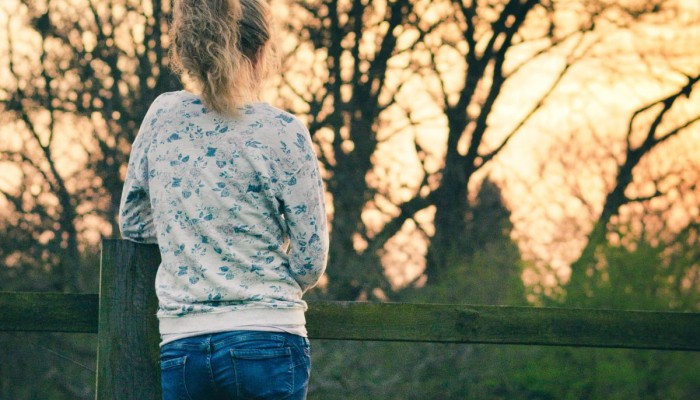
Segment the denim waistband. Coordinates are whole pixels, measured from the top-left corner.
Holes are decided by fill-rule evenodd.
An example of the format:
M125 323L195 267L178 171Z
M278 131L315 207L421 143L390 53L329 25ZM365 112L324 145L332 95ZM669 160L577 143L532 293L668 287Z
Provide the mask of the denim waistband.
M249 331L241 330L207 334L184 338L167 343L162 346L161 350L172 349L181 349L207 351L214 351L219 348L235 345L236 343L254 340L258 339L270 341L280 341L280 347L286 344L295 345L308 345L309 342L307 338L297 335L283 332Z

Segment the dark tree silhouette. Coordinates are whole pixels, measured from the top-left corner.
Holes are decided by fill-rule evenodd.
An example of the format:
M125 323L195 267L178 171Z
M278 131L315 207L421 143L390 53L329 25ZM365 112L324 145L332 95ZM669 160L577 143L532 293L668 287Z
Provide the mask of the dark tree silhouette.
M1 194L8 202L8 221L17 220L12 226L16 236L31 238L31 242L3 248L5 258L29 248L41 257L20 257L27 268L50 271L56 279L48 286L55 290L77 291L84 286L80 276L83 269L81 242L85 241L86 220L93 218L111 226L111 231L103 230L102 235L117 235L116 218L120 199L122 179L130 148L144 114L153 99L161 92L181 87L167 68L167 5L161 1L143 2L119 0L97 2L92 0L85 3L25 1L17 14L11 15L5 27L9 80L2 83L0 107L4 118L13 121L13 127L21 142L18 147L6 142L1 148L0 161L12 163L19 171L19 187L15 190L3 189ZM18 20L26 22L23 32L14 32L10 27Z
M700 75L689 76L686 84L671 94L635 110L629 121L625 139L624 155L618 163L614 175L614 182L606 193L601 212L587 238L587 242L579 257L572 265L571 277L567 287L568 295L573 298L584 298L591 294L591 288L600 278L596 269L596 249L606 244L610 221L618 215L622 207L633 202L644 202L665 195L657 186L655 192L647 196L640 197L628 195L628 190L632 184L635 176L635 169L643 159L651 154L667 141L678 136L700 121L700 115L691 116L670 126L663 124L665 118L681 100L689 97L700 80ZM651 116L651 122L640 127L636 122L643 116Z

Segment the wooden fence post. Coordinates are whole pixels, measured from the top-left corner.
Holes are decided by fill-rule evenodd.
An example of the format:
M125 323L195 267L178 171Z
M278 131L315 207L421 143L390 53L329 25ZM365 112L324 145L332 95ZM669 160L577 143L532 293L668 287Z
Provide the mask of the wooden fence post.
M157 300L155 294L155 277L160 258L157 245L144 246L121 240L107 240L103 242L100 278L96 400L161 400L159 357L159 340L158 323L155 314L157 310Z

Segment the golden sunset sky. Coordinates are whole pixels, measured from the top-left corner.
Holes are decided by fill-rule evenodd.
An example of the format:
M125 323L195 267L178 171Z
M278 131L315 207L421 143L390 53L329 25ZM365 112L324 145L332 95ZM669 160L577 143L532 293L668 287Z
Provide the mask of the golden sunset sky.
M614 176L615 161L621 158L628 122L634 110L678 90L687 80L686 76L700 73L700 0L673 0L679 14L650 18L623 30L601 28L592 34L590 40L597 41L588 55L570 69L536 114L526 123L501 155L479 175L488 175L498 183L512 212L513 234L524 256L532 265L523 275L526 283L556 284L567 279L569 263L576 258ZM370 178L390 188L390 200L401 201L409 197L423 173L415 154L414 139L430 153L425 166L433 172L439 170L445 149L446 121L433 97L435 81L415 76L404 85L400 101L412 110L417 126L405 126L398 113L378 135L391 135L375 154L376 170ZM494 143L513 128L550 85L566 61L564 52L554 52L530 63L507 82L489 120L489 143ZM695 171L687 179L700 175L700 124L694 124L662 147L641 165L640 182L635 188L642 195L649 189L642 177L646 174L653 178L670 170ZM427 239L412 223L408 223L400 235L389 243L385 260L387 272L398 286L410 281L422 272ZM12 32L16 47L14 57L31 59L40 40L26 27L28 10L14 0L0 4L0 82L12 82L8 67L8 32ZM57 128L58 136L54 147L60 172L68 177L81 169L87 158L86 150L89 121L66 117ZM19 149L26 139L23 124L3 114L0 118L0 151ZM683 101L664 123L670 126L700 113L700 90L695 90L691 98ZM102 235L110 235L109 228L98 216L86 215L84 241L95 245ZM0 162L0 188L11 191L16 189L20 175L17 166ZM365 212L368 225L380 226L394 206L388 200L382 205L379 200ZM671 214L679 223L698 215L698 201L675 199L677 206ZM457 79L464 66L446 51L438 66L446 80ZM427 209L416 218L424 231L430 234L433 209ZM525 48L508 53L510 65L514 65L533 51ZM397 79L404 60L397 56L392 62L395 67L388 80ZM293 18L283 7L275 7L278 19ZM267 90L267 100L276 104L276 90ZM281 37L280 47L293 46L293 42ZM411 33L408 28L400 40L410 41ZM310 68L302 73L322 73L323 69ZM673 177L661 184L673 187ZM83 40L89 43L91 36L85 33ZM41 190L39 183L28 190ZM4 200L0 195L0 210Z

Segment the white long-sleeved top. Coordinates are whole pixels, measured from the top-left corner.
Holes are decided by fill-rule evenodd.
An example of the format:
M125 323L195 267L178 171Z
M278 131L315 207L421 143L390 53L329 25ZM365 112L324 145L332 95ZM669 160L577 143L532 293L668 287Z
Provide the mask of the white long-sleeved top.
M132 148L120 206L120 228L123 238L138 242L158 244L162 258L156 277L156 291L159 301L158 316L162 335L177 335L228 330L248 326L303 326L306 307L301 295L317 283L326 266L328 247L328 232L322 183L308 130L292 115L264 103L255 103L243 107L239 117L226 117L209 110L196 95L184 91L165 93L157 98L148 110Z

